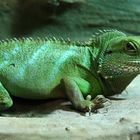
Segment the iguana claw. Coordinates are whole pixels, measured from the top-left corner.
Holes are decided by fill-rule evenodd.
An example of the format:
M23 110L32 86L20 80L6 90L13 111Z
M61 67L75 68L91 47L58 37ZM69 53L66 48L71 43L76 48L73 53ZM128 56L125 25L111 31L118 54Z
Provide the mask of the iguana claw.
M94 106L92 110L93 112L98 109L103 107L106 105L103 103L109 102L107 103L111 104L111 101L103 96L104 95L97 95L92 101L94 105Z

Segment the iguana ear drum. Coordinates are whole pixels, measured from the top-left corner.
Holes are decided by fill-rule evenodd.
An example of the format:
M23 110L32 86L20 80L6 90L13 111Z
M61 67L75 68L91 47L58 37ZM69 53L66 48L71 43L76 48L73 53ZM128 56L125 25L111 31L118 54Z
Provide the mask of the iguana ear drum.
M108 51L104 54L110 55L114 52L111 50Z

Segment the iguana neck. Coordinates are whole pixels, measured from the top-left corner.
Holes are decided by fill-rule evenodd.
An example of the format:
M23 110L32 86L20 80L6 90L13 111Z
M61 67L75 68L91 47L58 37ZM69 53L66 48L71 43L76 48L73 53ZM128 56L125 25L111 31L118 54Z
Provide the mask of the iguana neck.
M117 78L107 79L103 79L104 84L105 83L107 93L106 91L105 95L107 96L111 96L116 94L120 94L122 91L126 89L126 88L130 83L137 75L132 75L130 76L121 77Z

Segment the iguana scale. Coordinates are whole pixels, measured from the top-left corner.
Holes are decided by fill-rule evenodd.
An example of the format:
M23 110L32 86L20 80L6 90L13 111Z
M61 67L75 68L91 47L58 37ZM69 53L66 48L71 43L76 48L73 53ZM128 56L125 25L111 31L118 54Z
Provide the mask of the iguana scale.
M85 43L79 43L63 40L39 38L28 38L5 40L0 42L0 110L4 110L12 106L13 102L9 94L19 97L27 99L35 99L33 100L42 99L47 99L68 98L72 103L75 109L82 111L93 111L97 108L102 106L105 99L99 95L109 96L121 93L128 85L140 72L140 41L139 37L135 36L128 36L120 31L114 30L105 30L96 35L90 40Z

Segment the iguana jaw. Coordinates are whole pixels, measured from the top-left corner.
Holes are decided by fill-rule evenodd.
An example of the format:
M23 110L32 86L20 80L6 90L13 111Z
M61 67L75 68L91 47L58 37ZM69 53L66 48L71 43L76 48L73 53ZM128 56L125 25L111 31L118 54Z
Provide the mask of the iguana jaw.
M138 60L124 61L123 60L121 61L115 60L117 61L108 61L104 62L101 66L100 64L98 72L99 73L106 79L113 78L124 77L128 76L128 77L133 75L137 75L140 74L140 58L138 62Z
M127 61L124 60L126 59L122 59L122 61L115 59L114 62L111 58L110 62L108 58L107 61L105 59L104 62L103 61L102 65L99 65L98 70L99 75L103 78L100 79L102 79L105 86L104 88L105 88L107 92L103 93L105 94L103 95L110 96L117 94L120 94L130 83L139 73L140 75L140 58L138 62L138 59L135 60L135 59Z

